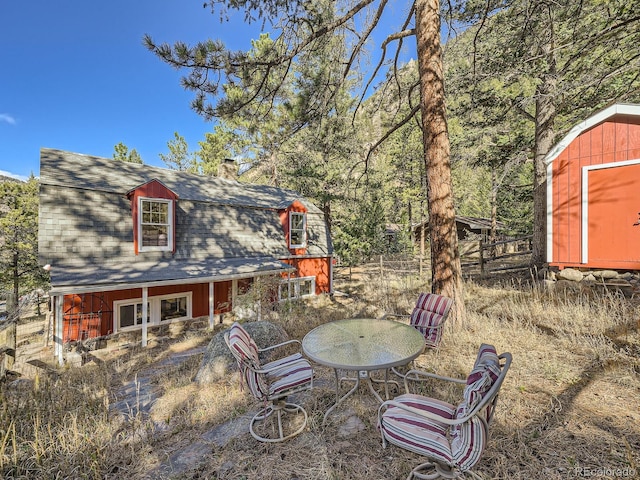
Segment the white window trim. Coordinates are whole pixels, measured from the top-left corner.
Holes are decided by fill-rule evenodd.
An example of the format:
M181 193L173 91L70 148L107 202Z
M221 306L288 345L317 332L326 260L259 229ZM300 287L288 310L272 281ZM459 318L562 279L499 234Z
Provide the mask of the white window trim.
M303 212L289 212L289 248L305 248L307 244L307 214ZM291 232L293 231L292 224L292 220L294 215L302 215L303 219L302 235L303 241L301 244L293 244L291 241L292 237Z
M138 197L138 216L137 220L138 234L138 252L153 251L172 251L173 249L174 228L173 219L173 212L174 204L173 200L160 198L146 197ZM168 237L167 246L143 246L142 209L142 201L147 201L159 203L164 203L168 204Z
M316 277L312 276L305 277L297 277L288 279L280 283L278 287L278 300L281 301L293 300L306 297L310 297L315 295L316 284ZM311 281L311 293L303 295L300 295L300 282ZM288 298L283 298L282 293L282 286L286 284L289 286L288 291L289 295Z
M169 324L175 322L192 319L192 307L193 303L192 298L193 294L191 290L184 292L179 292L158 296L148 297L149 310L148 314L149 318L148 326L155 326ZM161 321L161 300L169 298L175 298L178 297L187 297L187 316L180 317L164 321ZM124 327L120 327L119 308L123 306L141 304L143 299L141 297L132 299L118 300L113 302L113 329L114 333L122 331L129 331L141 329L143 324Z

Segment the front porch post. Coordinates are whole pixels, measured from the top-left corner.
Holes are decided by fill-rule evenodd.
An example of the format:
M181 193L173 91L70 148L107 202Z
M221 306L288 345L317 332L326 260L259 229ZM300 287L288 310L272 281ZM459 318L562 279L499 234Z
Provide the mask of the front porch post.
M54 355L57 357L58 363L61 367L64 363L63 352L63 303L64 295L58 295L54 297L55 305L55 313L54 320L55 324L54 343Z
M235 307L236 299L236 298L238 294L238 282L237 278L232 280L231 297L231 312L233 312Z
M209 282L209 329L212 330L214 329L214 282Z
M147 325L148 313L148 287L142 287L142 341L141 343L143 347L146 347L148 342L147 337L148 323Z
M330 295L334 295L334 284L333 280L334 270L334 266L333 261L334 257L332 256L330 257L329 258L329 291Z

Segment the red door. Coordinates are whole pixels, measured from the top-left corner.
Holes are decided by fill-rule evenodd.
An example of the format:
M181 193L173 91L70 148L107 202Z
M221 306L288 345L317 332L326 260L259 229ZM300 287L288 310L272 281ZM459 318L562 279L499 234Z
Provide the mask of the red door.
M588 264L597 268L634 269L640 268L640 225L637 225L640 217L640 163L588 170L588 201L587 210L588 232Z

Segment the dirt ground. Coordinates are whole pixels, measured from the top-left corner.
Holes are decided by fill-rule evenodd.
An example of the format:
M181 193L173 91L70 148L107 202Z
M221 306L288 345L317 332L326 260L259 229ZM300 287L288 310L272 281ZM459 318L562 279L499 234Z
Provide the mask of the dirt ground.
M637 305L625 305L622 316L632 316L609 324L607 331L596 331L589 317L609 315L606 307L594 314L592 305L585 315L578 312L580 305L557 300L559 311L548 311L549 304L527 303L515 287L523 280L503 277L466 283L467 327L449 331L440 349L424 353L416 362L416 367L463 379L473 363L479 342L493 343L499 351L510 351L515 359L502 389L488 447L474 470L484 479L640 478L640 326ZM403 479L423 458L390 445L384 449L376 427L378 403L363 388L323 424L323 414L335 399L333 371L316 365L316 388L299 399L310 414L306 432L282 444L261 444L248 435L248 415L260 406L238 387L236 376L204 389L190 382L199 367L203 349L213 334L203 329L185 327L153 340L145 353L121 343L110 350L94 352L101 362L119 362L111 398L113 402L125 386L150 371L150 386L158 386L153 403L147 404L147 432L134 444L126 438L127 445L140 451L139 463L102 478L116 478L124 472L131 479L153 478L164 479ZM296 338L323 321L359 316L377 317L392 307L407 310L416 291L427 288L422 280L381 281L376 272L357 269L339 271L335 281L336 297L320 299L295 312L297 329L284 327ZM19 328L18 355L24 359L29 355L53 365L51 346L44 346L44 320L25 323ZM28 378L39 368L19 361L18 366ZM183 355L179 363L167 361L173 355ZM219 412L213 409L217 401L225 404Z

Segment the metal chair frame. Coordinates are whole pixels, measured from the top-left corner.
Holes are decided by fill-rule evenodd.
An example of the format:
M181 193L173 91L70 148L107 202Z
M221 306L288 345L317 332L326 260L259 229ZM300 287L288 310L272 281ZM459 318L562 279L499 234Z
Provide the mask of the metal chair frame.
M264 406L252 417L249 427L251 435L258 441L270 443L282 442L299 434L305 429L308 421L308 415L305 409L300 405L287 401L288 396L313 388L313 372L310 381L294 387L272 394L259 395L250 388L249 389L255 398L264 402ZM283 368L298 365L311 368L310 363L301 356L286 362L288 356L268 363L257 368L244 358L240 357L230 344L229 338L231 329L224 334L225 343L238 363L243 384L247 384L244 371L248 370L262 377L269 392L271 391L271 385L274 378L279 378L277 372ZM256 424L260 422L264 423L274 415L277 421L277 430L278 436L274 438L265 437L256 432ZM300 427L292 432L284 432L282 418L285 413L299 413L303 415L304 419ZM292 344L302 345L299 341L294 339L264 348L256 348L259 354Z
M452 302L441 317L443 317L439 324L431 329L439 331L437 332L438 343L434 343L425 337L425 345L430 348L437 350L439 346L439 342L442 336L442 332L452 306ZM380 317L382 319L402 319L403 323L411 324L410 321L412 314L405 314L387 313ZM405 389L407 393L409 392L406 381L406 373L401 372L396 368L392 368L391 371L396 375L405 380ZM434 296L438 294L430 294Z
M512 361L511 353L506 352L498 355L501 365L501 372L497 379L475 407L463 417L450 419L442 417L430 412L414 408L394 400L385 401L378 409L378 425L381 424L384 412L390 407L396 407L416 415L450 427L463 424L469 421L474 417L479 417L489 438L489 428L496 406L500 389ZM478 480L483 480L477 474L470 470L462 471L457 467L439 462L435 460L430 460L415 467L410 473L406 480L417 479L423 480L452 479L460 478L467 474ZM432 379L465 385L467 380L453 378L413 369L405 374L405 387L408 391L407 382L413 380L422 381ZM384 431L380 428L383 446L386 449L387 441L384 435ZM486 419L481 413L485 408L489 408L489 415Z

